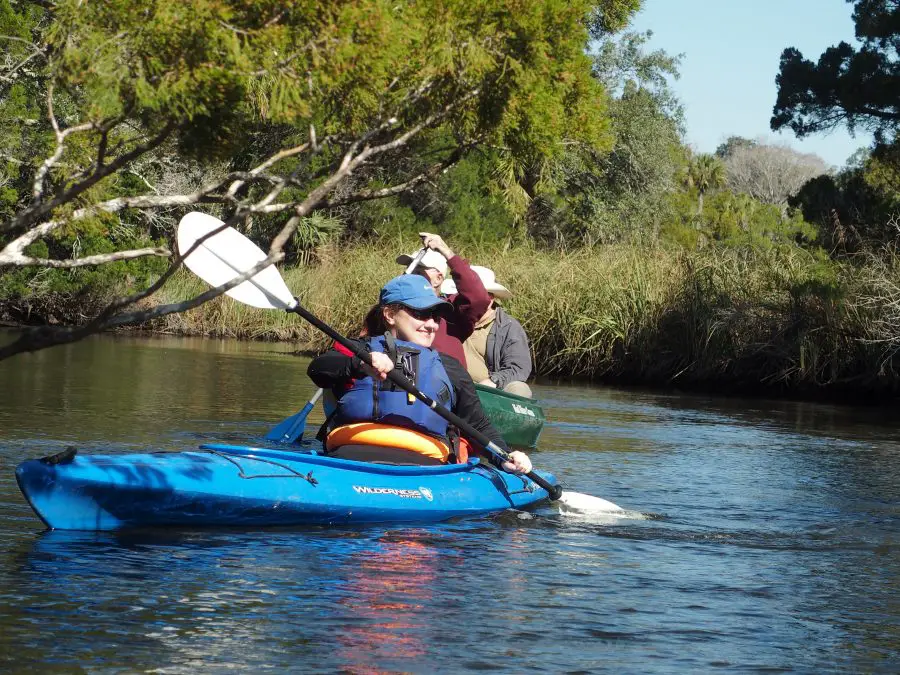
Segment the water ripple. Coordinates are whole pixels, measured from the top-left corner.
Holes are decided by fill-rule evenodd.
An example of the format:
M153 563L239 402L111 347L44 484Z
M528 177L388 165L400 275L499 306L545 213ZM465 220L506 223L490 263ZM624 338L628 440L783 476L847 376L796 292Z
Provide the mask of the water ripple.
M83 452L130 452L155 448L175 450L211 441L251 442L287 409L301 406L313 389L304 376L305 361L240 344L99 339L4 365L0 403L0 670L11 672L405 672L690 673L711 671L820 673L893 672L900 642L900 604L892 590L900 584L900 448L891 411L593 388L537 385L549 419L534 465L555 472L569 489L605 498L646 519L572 517L555 506L427 526L191 530L151 529L112 533L45 532L18 491L11 470L22 458L54 453L73 443Z

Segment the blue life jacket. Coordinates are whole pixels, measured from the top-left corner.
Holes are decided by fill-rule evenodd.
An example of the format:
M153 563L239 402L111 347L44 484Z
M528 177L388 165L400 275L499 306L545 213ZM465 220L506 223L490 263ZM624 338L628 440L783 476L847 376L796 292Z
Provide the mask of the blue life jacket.
M336 421L337 425L368 421L408 428L447 440L448 422L423 403L388 380L383 381L368 377L356 379L350 389L341 396L337 403ZM421 391L443 406L452 409L455 403L455 392L437 351L395 338L389 334L368 339L370 351L387 353L394 361L397 372L404 374Z

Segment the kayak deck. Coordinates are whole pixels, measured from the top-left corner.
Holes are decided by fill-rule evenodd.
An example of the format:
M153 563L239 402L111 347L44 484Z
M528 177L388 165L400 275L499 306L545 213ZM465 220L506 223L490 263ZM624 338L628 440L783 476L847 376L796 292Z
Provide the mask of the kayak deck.
M393 522L431 522L535 505L548 499L547 493L527 478L496 470L473 459L466 464L434 466L400 466L351 461L320 455L313 451L291 451L235 445L208 444L195 451L112 455L75 455L56 464L43 460L29 460L16 467L16 478L23 493L44 524L56 529L105 530L139 526L259 526ZM543 474L552 483L553 475Z

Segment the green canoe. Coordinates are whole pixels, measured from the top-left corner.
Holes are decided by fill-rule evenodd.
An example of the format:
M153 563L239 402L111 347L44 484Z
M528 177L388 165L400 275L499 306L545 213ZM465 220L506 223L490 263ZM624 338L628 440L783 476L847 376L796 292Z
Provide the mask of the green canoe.
M536 447L545 419L544 412L535 400L515 395L487 386L476 384L476 389L483 408L486 414L508 445L520 448Z

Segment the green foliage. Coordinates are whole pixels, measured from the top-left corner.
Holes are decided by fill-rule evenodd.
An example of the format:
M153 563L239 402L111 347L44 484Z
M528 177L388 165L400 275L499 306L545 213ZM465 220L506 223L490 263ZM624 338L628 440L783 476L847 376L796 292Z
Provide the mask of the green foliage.
M316 156L284 159L277 168L291 179L280 198L299 201L333 171L352 139L393 115L397 120L369 140L375 144L449 110L445 123L432 125L403 147L361 167L331 196L336 204L305 217L287 248L289 282L316 312L350 333L381 282L397 271L393 257L416 247L418 231L438 231L462 254L489 264L517 290L510 307L524 319L546 372L711 378L740 361L763 377L781 377L795 366L794 352L803 351L801 370L834 347L815 343L814 330L780 341L798 315L836 326L835 303L849 292L846 274L818 250L810 219L726 190L721 160L751 141L731 138L713 155L692 156L683 143L683 109L668 84L678 76L679 57L646 49L649 34L612 36L640 6L638 0L456 0L401 4L378 0L345 0L328 4L275 0L110 0L101 4L64 0L51 12L0 0L0 21L8 32L50 47L49 56L0 93L0 180L0 215L5 221L29 200L34 173L56 144L45 117L47 86L55 85L54 108L63 129L87 120L125 120L111 132L108 147L122 150L171 123L176 133L163 147L97 184L52 215L113 197L187 193L229 171L248 170L273 153L307 141L311 124L329 143ZM118 291L148 286L166 262L147 258L76 270L18 270L0 275L0 296L10 305L68 306L72 322ZM28 248L34 256L64 258L164 243L181 209L158 214L134 210L81 219ZM224 299L166 327L215 334L297 338L321 347L318 335ZM884 147L861 163L853 187L895 205L896 157ZM51 190L71 184L76 174L97 159L99 133L74 134L50 178ZM393 187L441 161L456 162L412 191L378 200L340 202L355 191ZM264 247L290 215L253 215L244 231ZM761 366L753 361L753 346L768 340L787 353ZM250 182L237 197L260 200L272 185ZM182 277L162 301L199 290ZM212 202L200 208L226 217L236 205Z
M606 1L594 3L589 20L591 34L594 39L602 39L625 28L632 16L637 13L641 6L643 0L604 0Z
M717 147L714 154L720 159L724 160L731 156L737 150L743 148L752 148L758 145L757 141L738 136L729 136L726 140Z
M560 153L564 141L576 140L600 149L610 144L604 90L590 75L587 22L589 13L619 6L618 0L568 2L563 0L395 3L384 0L343 1L325 6L307 2L180 0L112 0L102 3L58 2L46 30L32 30L52 54L47 74L56 85L59 98L72 102L62 119L64 127L85 120L102 121L123 118L140 122L143 129L115 131L110 144L134 142L140 133L175 124L179 151L207 159L241 157L249 163L305 136L313 123L321 136L332 133L341 139L353 138L392 114L405 129L449 109L447 127L458 141L474 138L504 146L514 156L528 163ZM87 134L66 153L71 164L91 159L100 135ZM25 100L41 104L43 91L29 93ZM18 129L21 124L6 124L0 133ZM62 162L56 180L66 180ZM29 28L17 14L21 32ZM255 149L247 144L265 138Z
M667 194L672 190L674 176L683 159L684 152L681 143L682 108L668 86L668 77L677 77L678 57L671 57L662 51L646 52L645 46L650 34L627 33L618 39L606 38L600 46L594 60L594 75L614 96L609 108L615 141L610 153L599 153L575 145L547 171L543 186L529 193L533 200L519 200L527 212L528 233L539 241L559 247L619 241L654 241L662 222L669 218Z
M867 160L863 163L864 173L864 179L867 185L878 194L888 210L895 214L900 214L900 139L889 145L883 144L876 147Z
M494 245L463 252L475 262L489 262L498 279L515 293L504 305L528 332L538 374L671 386L722 387L732 392L745 389L818 395L840 391L869 395L899 389L897 351L900 346L900 259L895 253L872 260L837 262L822 253L784 246L730 248L710 246L695 252L672 247L637 247L621 244L567 251L540 251L529 245L515 245L502 251ZM285 268L285 277L311 310L342 332L353 335L382 283L396 273L395 248L369 244L337 250L318 267ZM290 321L286 314L250 309L225 297L182 316L168 318L159 328L175 332L289 339L314 352L327 347L330 341L304 322ZM181 292L166 299L170 301L196 293L196 281L185 274L172 289Z
M430 222L425 215L421 219L411 206L398 197L389 197L384 199L364 202L352 211L348 217L345 232L348 239L366 238L370 240L373 236L380 238L390 237L397 241L408 241L410 249L418 239L417 231L428 231Z
M688 189L696 193L698 202L697 209L697 216L703 214L704 204L704 197L706 193L721 188L725 183L725 170L724 165L715 155L701 154L693 157L683 169L681 177L684 184Z
M864 248L894 241L898 235L896 220L900 212L900 165L898 141L889 146L882 146L873 153L867 153L835 176L825 175L808 182L790 202L792 206L801 210L806 220L816 224L824 245L836 253L852 253Z
M836 176L821 176L807 183L790 203L801 209L806 219L818 226L823 243L836 254L851 253L868 246L893 240L897 235L896 219L900 211L900 145L896 134L900 125L900 71L898 67L898 46L900 42L900 4L895 0L853 0L854 6L855 38L863 43L857 48L845 42L826 50L816 63L805 59L798 50L791 48L783 51L778 78L778 96L770 123L774 130L789 126L800 137L846 125L852 130L860 128L874 131L876 140L873 152L855 155L850 164Z
M438 231L453 244L503 240L511 235L514 218L492 180L497 160L493 153L477 153L466 157L434 181L411 193L361 204L344 212L343 216L346 220L345 238L352 241L361 238L386 237L405 243L406 248L413 247L420 231ZM380 183L372 183L371 188L381 187Z
M845 42L825 50L816 63L805 59L799 50L790 47L783 51L777 78L778 94L771 121L773 131L789 126L800 137L846 124L851 130L859 127L873 130L887 142L893 138L900 123L900 109L896 106L900 96L900 74L898 70L897 51L900 34L900 4L895 0L847 0L854 2L853 20L856 26L856 39L863 42L859 49Z
M498 241L508 237L514 226L514 218L503 202L502 198L493 187L492 172L497 160L494 154L479 154L468 157L441 177L431 199L422 211L440 232L448 234L454 241L469 242Z
M809 243L816 238L816 229L796 213L783 217L780 208L774 205L762 203L745 194L734 194L730 192L721 192L712 196L704 205L703 221L705 225L704 229L708 237L729 246L747 246L763 248L778 244Z
M21 203L30 194L31 158L47 154L51 141L46 137L47 125L42 121L43 107L41 77L43 71L41 58L35 56L30 44L35 35L39 35L46 23L46 11L35 4L0 0L0 49L4 54L7 63L21 65L18 69L0 80L0 221L10 217Z
M612 144L606 91L591 74L589 26L620 27L637 7L635 0L455 0L400 4L383 0L343 0L329 4L276 0L111 0L102 3L62 0L48 9L36 4L0 0L0 30L21 40L10 42L9 63L37 54L12 85L0 85L0 146L15 154L0 158L0 228L29 202L36 170L57 144L46 114L49 98L61 130L92 121L96 128L70 135L47 180L48 193L63 191L92 171L165 129L173 130L169 141L135 163L100 181L42 218L66 218L78 208L118 197L187 193L230 170L249 169L274 153L308 140L311 127L330 142L310 160L295 157L279 163L278 171L292 177L281 198L301 200L338 166L351 141L383 124L367 143L382 143L406 130L425 128L419 136L357 169L350 180L358 190L398 184L431 165L486 143L521 165L536 166L560 156L567 144L576 143L599 153ZM382 206L342 207L306 217L287 249L302 260L332 242L344 223L381 233L387 220L397 233L439 226L467 240L504 236L513 219L489 185L493 164L481 157L435 179L441 198L424 205L409 197L393 198ZM114 228L126 228L136 241L157 240L183 211L160 214L124 210L109 219L81 219L48 236L46 253L52 258L115 250L127 240L112 236ZM67 283L102 284L107 271L33 272L55 280L41 287L62 290ZM254 217L246 231L262 244L287 221L286 214ZM247 183L238 198L260 199L272 185ZM205 209L226 217L235 206L208 205ZM11 241L8 231L0 236L0 246Z
M67 269L54 269L27 267L4 271L0 276L0 300L7 311L17 318L46 321L51 314L58 320L77 324L131 287L147 287L166 269L167 263L163 258L147 257L109 263L105 265ZM160 241L152 241L142 237L134 238L132 233L122 229L117 232L109 232L95 223L91 232L81 231L53 239L49 242L39 241L26 248L26 254L38 257L62 257L74 255L85 256L111 252L119 249L160 245Z
M818 227L805 220L800 212L792 210L785 213L778 206L761 202L746 194L737 194L724 190L711 194L703 203L702 211L696 211L696 190L670 194L671 218L663 224L660 235L663 241L673 243L690 250L711 246L722 249L736 248L758 250L773 248L813 247L818 237Z
M601 43L594 57L594 74L609 92L624 99L626 91L638 92L653 99L658 113L673 121L679 133L683 133L684 114L683 107L670 88L669 79L678 79L682 55L672 56L662 50L647 52L646 46L652 37L652 30L644 33L627 32L615 39L607 38Z
M697 190L701 195L724 186L725 173L724 166L714 155L706 154L700 154L693 158L688 165L684 174L684 181L687 187Z

